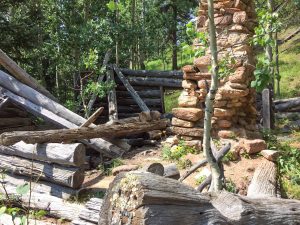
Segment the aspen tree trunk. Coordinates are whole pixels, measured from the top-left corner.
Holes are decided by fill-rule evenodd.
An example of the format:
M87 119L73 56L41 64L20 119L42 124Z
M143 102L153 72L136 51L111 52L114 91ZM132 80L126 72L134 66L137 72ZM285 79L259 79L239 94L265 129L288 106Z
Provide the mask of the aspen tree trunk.
M275 35L275 55L276 53L275 57L276 71L277 88L277 97L280 97L281 93L280 90L280 78L279 61L279 53L278 36L278 32L276 32Z
M212 81L210 89L205 102L206 107L205 112L204 131L203 140L203 144L204 152L206 156L208 162L211 168L212 174L212 181L210 191L217 191L222 189L221 170L218 163L213 155L210 144L211 136L211 122L213 110L213 104L218 87L218 61L216 37L216 33L214 19L214 15L213 0L208 0L208 6L209 28L210 42L210 46L212 57Z
M271 73L272 81L272 89L274 90L275 83L274 72L274 67L272 66L273 58L273 50L271 44L268 44L266 47L266 56L270 64ZM269 13L273 13L274 9L274 4L273 0L269 0L267 1L268 9L271 12ZM271 31L268 33L269 39L273 39L271 29L272 31L272 24L268 24L268 29Z

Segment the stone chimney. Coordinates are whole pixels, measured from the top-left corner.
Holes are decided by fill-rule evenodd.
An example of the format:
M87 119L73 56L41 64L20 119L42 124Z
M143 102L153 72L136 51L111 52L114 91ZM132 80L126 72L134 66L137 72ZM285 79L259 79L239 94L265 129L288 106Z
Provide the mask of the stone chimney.
M218 55L219 61L226 57L234 60L234 64L231 65L231 73L220 80L219 87L214 104L213 122L213 136L222 138L249 137L253 132L257 131L257 112L255 106L255 92L250 86L251 82L254 78L255 60L252 47L249 42L254 33L255 22L255 18L254 4L253 0L216 0L214 3L215 14L214 15L217 35ZM208 48L205 55L194 60L194 65L188 65L183 67L184 75L184 79L182 83L183 90L181 95L178 100L179 108L173 109L174 117L172 121L173 128L173 132L183 139L188 141L195 140L201 140L203 133L203 124L205 108L205 100L210 83L211 77L210 69L211 56ZM197 25L198 32L208 32L207 0L201 0ZM195 48L199 47L196 43Z

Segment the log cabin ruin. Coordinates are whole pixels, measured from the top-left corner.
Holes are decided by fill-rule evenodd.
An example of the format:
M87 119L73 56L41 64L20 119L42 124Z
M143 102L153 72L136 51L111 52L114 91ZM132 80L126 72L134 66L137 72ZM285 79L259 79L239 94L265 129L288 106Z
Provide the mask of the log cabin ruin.
M299 202L290 200L281 200L277 185L277 171L275 162L265 160L256 170L248 190L247 197L224 192L213 194L202 194L197 190L180 183L200 167L207 164L206 160L199 162L181 175L174 164L163 166L159 163L132 169L141 171L129 173L120 173L111 184L103 200L98 198L92 198L84 205L76 204L65 200L79 196L84 190L85 171L118 157L129 151L132 146L152 143L156 136L174 134L191 146L201 149L201 141L203 133L204 103L211 79L210 66L210 52L195 60L193 65L183 66L182 71L136 71L118 68L114 65L108 65L108 58L103 64L107 68L106 75L98 76L98 81L106 80L115 82L118 86L109 92L107 99L100 99L93 95L88 105L89 115L88 119L69 110L58 102L56 98L0 50L0 64L6 69L0 72L0 169L6 171L5 188L0 187L1 194L17 195L17 187L27 182L32 182L33 192L29 194L18 196L25 206L30 201L30 207L45 210L52 216L69 220L74 225L143 224L147 225L234 224L299 224L300 219ZM220 86L214 103L213 134L215 138L226 139L234 137L251 139L257 136L257 111L255 107L255 91L250 87L255 66L254 51L249 41L254 32L255 14L252 0L214 1L218 48L220 60L229 58L232 63L230 75L220 80ZM178 99L179 107L172 110L173 118L169 122L164 115L164 90L168 88L184 89ZM199 32L208 32L207 3L203 0L200 4L197 28ZM248 154L267 148L263 141L243 140L243 144ZM226 145L215 155L218 162L231 150L231 145ZM286 105L285 100L276 104L279 109ZM195 48L202 47L195 43Z

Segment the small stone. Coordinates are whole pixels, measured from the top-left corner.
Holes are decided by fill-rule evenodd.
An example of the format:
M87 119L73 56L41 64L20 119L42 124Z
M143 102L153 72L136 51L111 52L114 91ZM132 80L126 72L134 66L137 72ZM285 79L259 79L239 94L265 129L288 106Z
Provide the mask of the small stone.
M232 15L227 15L223 16L217 17L214 19L215 21L216 26L221 25L228 25L232 23L233 17Z
M189 80L183 80L182 83L182 87L186 89L196 89L197 87L197 86L196 82Z
M182 127L191 128L195 126L195 123L193 122L180 119L179 119L175 117L173 117L172 120L172 125L175 126Z
M227 120L219 120L217 123L218 127L223 129L226 128L230 128L232 124L232 122Z
M137 165L121 165L123 166L119 166L115 168L112 170L112 174L115 176L120 173L123 172L128 172L133 171L138 169L140 167Z
M280 154L279 151L273 150L264 150L262 151L261 152L261 153L263 156L265 158L270 161L271 161L275 162Z
M258 153L267 148L267 145L265 141L260 139L251 140L243 139L241 142L241 144L244 150L249 154L253 154Z
M182 93L178 99L178 105L181 107L196 107L198 103L199 100L198 99L196 96L189 96L187 93L183 92Z
M229 117L233 116L235 112L233 111L235 110L229 109L215 108L214 110L214 114L212 114L216 117Z
M194 147L197 151L201 151L202 149L202 142L199 140L194 140L190 141L185 141L185 145L190 147Z
M229 76L229 81L232 83L242 83L242 84L246 82L246 77L247 79L248 73L246 67L238 67L234 74L235 75Z
M189 65L187 65L183 67L182 70L184 72L192 73L196 73L197 72L194 67L195 66Z
M236 137L236 133L230 130L222 130L218 131L218 137L225 139L232 139Z
M211 65L211 56L207 55L205 56L203 56L199 58L196 58L194 61L194 66L196 66L198 68L206 68Z
M163 142L167 144L168 144L172 146L178 144L179 142L179 140L177 136L171 136L173 137L169 137Z
M248 19L247 14L245 11L241 11L239 12L235 12L233 15L233 22L236 24L245 24L243 23L247 22Z
M203 110L198 108L174 108L173 107L172 112L174 116L175 117L183 120L192 121L194 122L199 120L203 118Z
M198 137L203 137L203 129L201 128L188 128L176 127L171 128L173 129L173 133L174 133L181 136Z
M211 84L211 80L201 80L199 81L198 82L198 87L201 89L209 89Z
M229 82L228 84L231 88L235 89L246 90L247 89L247 85L238 83L233 83Z

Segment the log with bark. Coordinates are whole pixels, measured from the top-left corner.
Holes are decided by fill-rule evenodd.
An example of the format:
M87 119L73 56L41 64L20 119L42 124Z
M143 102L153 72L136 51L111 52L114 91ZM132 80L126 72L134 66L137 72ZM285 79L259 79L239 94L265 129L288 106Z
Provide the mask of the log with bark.
M300 108L300 98L291 98L293 99L288 99L275 101L275 108L277 111L284 112L289 112L291 110L295 109Z
M0 193L4 196L6 196L6 192L10 196L14 196L14 200L20 204L20 200L23 206L28 206L30 201L30 207L34 209L42 210L46 211L48 215L58 218L63 218L71 221L74 217L74 215L78 215L84 208L83 206L75 203L71 203L59 197L52 196L45 192L39 190L39 185L29 193L23 195L19 195L16 190L19 184L14 182L6 182L6 178L4 181L6 191L4 190L2 185L0 185ZM52 183L52 188L50 194L52 189L55 193L55 191L53 184ZM55 188L60 188L57 185Z
M13 173L37 178L59 184L76 189L82 185L84 178L84 172L82 169L75 167L63 167L59 165L36 161L23 158L15 156L7 155L0 153L1 160L0 161L0 168Z
M149 87L156 86L154 87L161 86L168 88L182 88L182 80L177 80L165 78L154 78L146 77L148 78L140 77L127 77L128 80L131 85L142 86L147 86Z
M253 198L273 197L277 197L277 168L275 163L267 160L264 160L255 170L255 172L250 184L248 188L248 191L247 196Z
M60 122L56 122L56 124L59 124L64 127L72 128L80 126L86 122L87 120L54 101L42 94L28 86L20 82L2 71L0 71L0 86L4 88L4 96L10 97L16 104L21 103L26 109L30 108L31 112L33 107L37 114L38 112L36 106L45 109L49 112L49 111L56 115L60 120L64 119L64 120L69 122L67 126ZM102 139L95 139L90 141L90 145L96 150L101 151L105 153L111 157L118 157L123 154L122 150L116 146L113 145L107 141ZM56 120L49 116L43 115L45 119L45 117L49 120L55 123ZM23 98L23 100L16 100L12 98L19 97ZM27 107L27 103L31 103L31 107ZM93 123L89 126L95 126ZM34 106L32 104L32 103L36 105Z
M82 166L85 162L86 151L84 145L79 143L69 144L48 143L44 144L27 144L23 142L19 142L11 146L0 146L0 153L5 153L3 154L10 155L19 156L24 158L31 159L59 164L64 165L78 166L78 167Z
M161 94L160 90L144 90L142 91L137 91L137 94L142 98L160 98ZM117 93L116 93L118 98L127 98L131 96L128 92L129 91L117 91Z
M204 224L243 225L264 224L283 225L298 224L300 220L300 201L271 198L267 198L253 199L226 192L201 194L192 188L172 179L165 178L149 173L130 172L132 173L122 174L118 175L111 184L103 202L100 213L99 225L126 224L161 225L200 225Z
M0 144L6 146L14 144L20 141L24 141L26 143L55 143L59 143L67 141L72 141L85 139L100 138L98 137L110 138L125 137L128 135L142 133L153 130L164 130L167 126L167 120L157 120L159 121L147 122L140 122L124 124L100 125L96 127L91 128L91 127L86 128L86 127L81 128L69 129L54 130L38 131L27 131L29 132L21 131L6 133L0 134Z
M54 112L51 111L24 98L19 96L4 88L0 86L0 92L4 95L9 97L15 104L36 116L42 118L48 122L62 128L75 128L79 126L59 116ZM124 152L123 150L107 141L100 139L93 139L91 140L82 140L81 142L87 145L97 151L104 154L105 156L113 158L121 156ZM83 121L83 125L84 124L87 120Z

